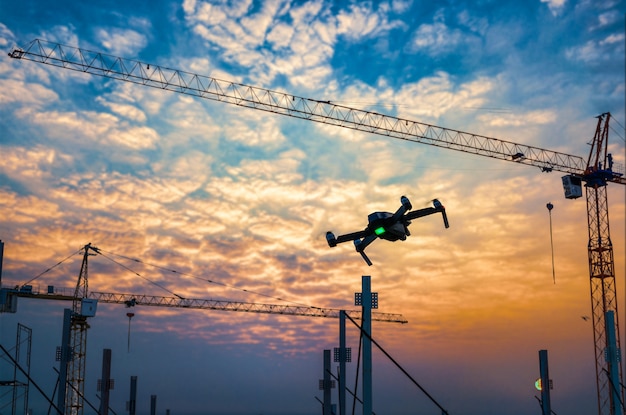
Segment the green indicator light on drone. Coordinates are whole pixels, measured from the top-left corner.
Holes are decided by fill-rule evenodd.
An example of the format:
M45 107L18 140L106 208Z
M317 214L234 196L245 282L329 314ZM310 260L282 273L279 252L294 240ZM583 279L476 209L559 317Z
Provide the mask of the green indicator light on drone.
M380 227L374 230L375 234L380 236L381 235L385 233L386 231L384 227Z

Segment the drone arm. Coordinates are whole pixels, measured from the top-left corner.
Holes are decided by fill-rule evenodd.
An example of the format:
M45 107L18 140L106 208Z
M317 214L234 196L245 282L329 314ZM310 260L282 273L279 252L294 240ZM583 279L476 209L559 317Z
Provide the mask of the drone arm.
M392 218L392 222L398 222L404 214L412 209L412 205L408 198L406 196L402 196L401 199L401 205L399 209L394 213Z
M432 207L429 207L427 208L420 209L407 213L404 217L408 220L410 220L423 217L426 216L437 213L442 211L443 210Z
M407 213L404 217L408 220L410 220L426 216L437 213L442 213L445 228L449 228L449 224L445 208L439 201L435 201L435 207L424 208Z
M362 239L363 240L355 239L354 241L355 247L358 252L363 252L366 248L368 246L375 240L377 239L377 235L373 234L369 234Z
M337 236L336 239L336 243L341 243L361 239L366 237L368 233L367 230L362 230L364 231L355 232L343 235Z

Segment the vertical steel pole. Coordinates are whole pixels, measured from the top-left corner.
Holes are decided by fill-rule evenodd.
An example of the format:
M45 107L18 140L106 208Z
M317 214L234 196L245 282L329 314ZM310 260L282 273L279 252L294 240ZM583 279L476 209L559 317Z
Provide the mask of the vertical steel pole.
M619 351L617 346L617 342L615 328L615 320L613 311L607 311L605 318L606 322L607 340L606 357L608 365L608 372L605 374L608 376L611 390L611 415L623 415L620 390L621 389L619 373Z
M363 415L372 415L372 360L371 331L371 309L372 305L371 276L362 276L362 312L363 348L362 364L363 368L363 383L362 387L363 401Z
M59 387L57 397L57 408L62 411L61 415L65 414L66 404L67 376L69 360L73 358L73 352L70 347L71 327L73 311L70 309L64 309L64 314L61 344L59 356L60 365L59 370Z
M129 403L128 407L129 415L134 415L136 414L136 410L137 388L137 376L131 376L130 394Z
M111 382L111 358L112 356L111 349L103 349L102 372L101 385L100 389L101 395L100 406L99 411L100 415L108 415L109 409L109 401Z
M548 350L540 350L539 353L540 373L541 385L541 397L542 415L551 415L550 388L550 382L548 366Z
M339 367L339 415L346 415L346 366L347 355L346 350L346 323L345 310L340 310L339 317L340 326Z
M2 274L3 258L4 244L1 239L0 242L0 288L2 287L2 283L1 285L2 279Z
M156 409L157 395L151 395L150 408L150 415L156 415Z
M323 357L324 368L323 381L323 415L332 415L331 390L331 380L330 376L331 364L331 350L323 350Z

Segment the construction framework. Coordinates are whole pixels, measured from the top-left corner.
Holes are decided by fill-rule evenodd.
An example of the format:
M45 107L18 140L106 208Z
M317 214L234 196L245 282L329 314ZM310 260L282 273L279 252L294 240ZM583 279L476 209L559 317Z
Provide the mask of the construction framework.
M82 249L83 258L77 283L73 295L56 292L50 287L47 293L36 292L31 286L24 286L11 289L0 287L0 312L16 313L17 309L17 298L23 298L66 301L72 303L72 309L66 309L64 325L63 342L57 354L61 365L59 377L66 380L61 382L57 398L57 407L64 410L63 415L82 415L84 411L84 391L87 344L88 318L95 316L95 308L98 303L124 304L126 307L145 306L243 312L250 313L271 314L325 318L339 318L342 310L307 306L300 306L229 301L225 300L195 299L188 299L180 297L168 297L139 294L129 294L98 292L89 292L88 287L88 257L100 254L100 249L87 243ZM381 313L373 313L371 319L374 321L406 324L407 320L400 314ZM362 320L362 311L358 310L343 311L353 319Z

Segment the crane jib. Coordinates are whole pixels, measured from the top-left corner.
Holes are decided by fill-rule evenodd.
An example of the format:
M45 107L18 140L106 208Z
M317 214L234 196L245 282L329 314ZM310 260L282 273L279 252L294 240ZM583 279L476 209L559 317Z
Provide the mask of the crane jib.
M90 74L231 104L244 107L375 134L464 152L497 159L538 167L544 172L558 171L580 177L584 176L586 164L582 157L484 136L336 104L329 101L301 97L286 93L219 79L114 56L35 38L27 47L14 50L8 55L16 59L24 59ZM609 180L626 184L621 175Z

